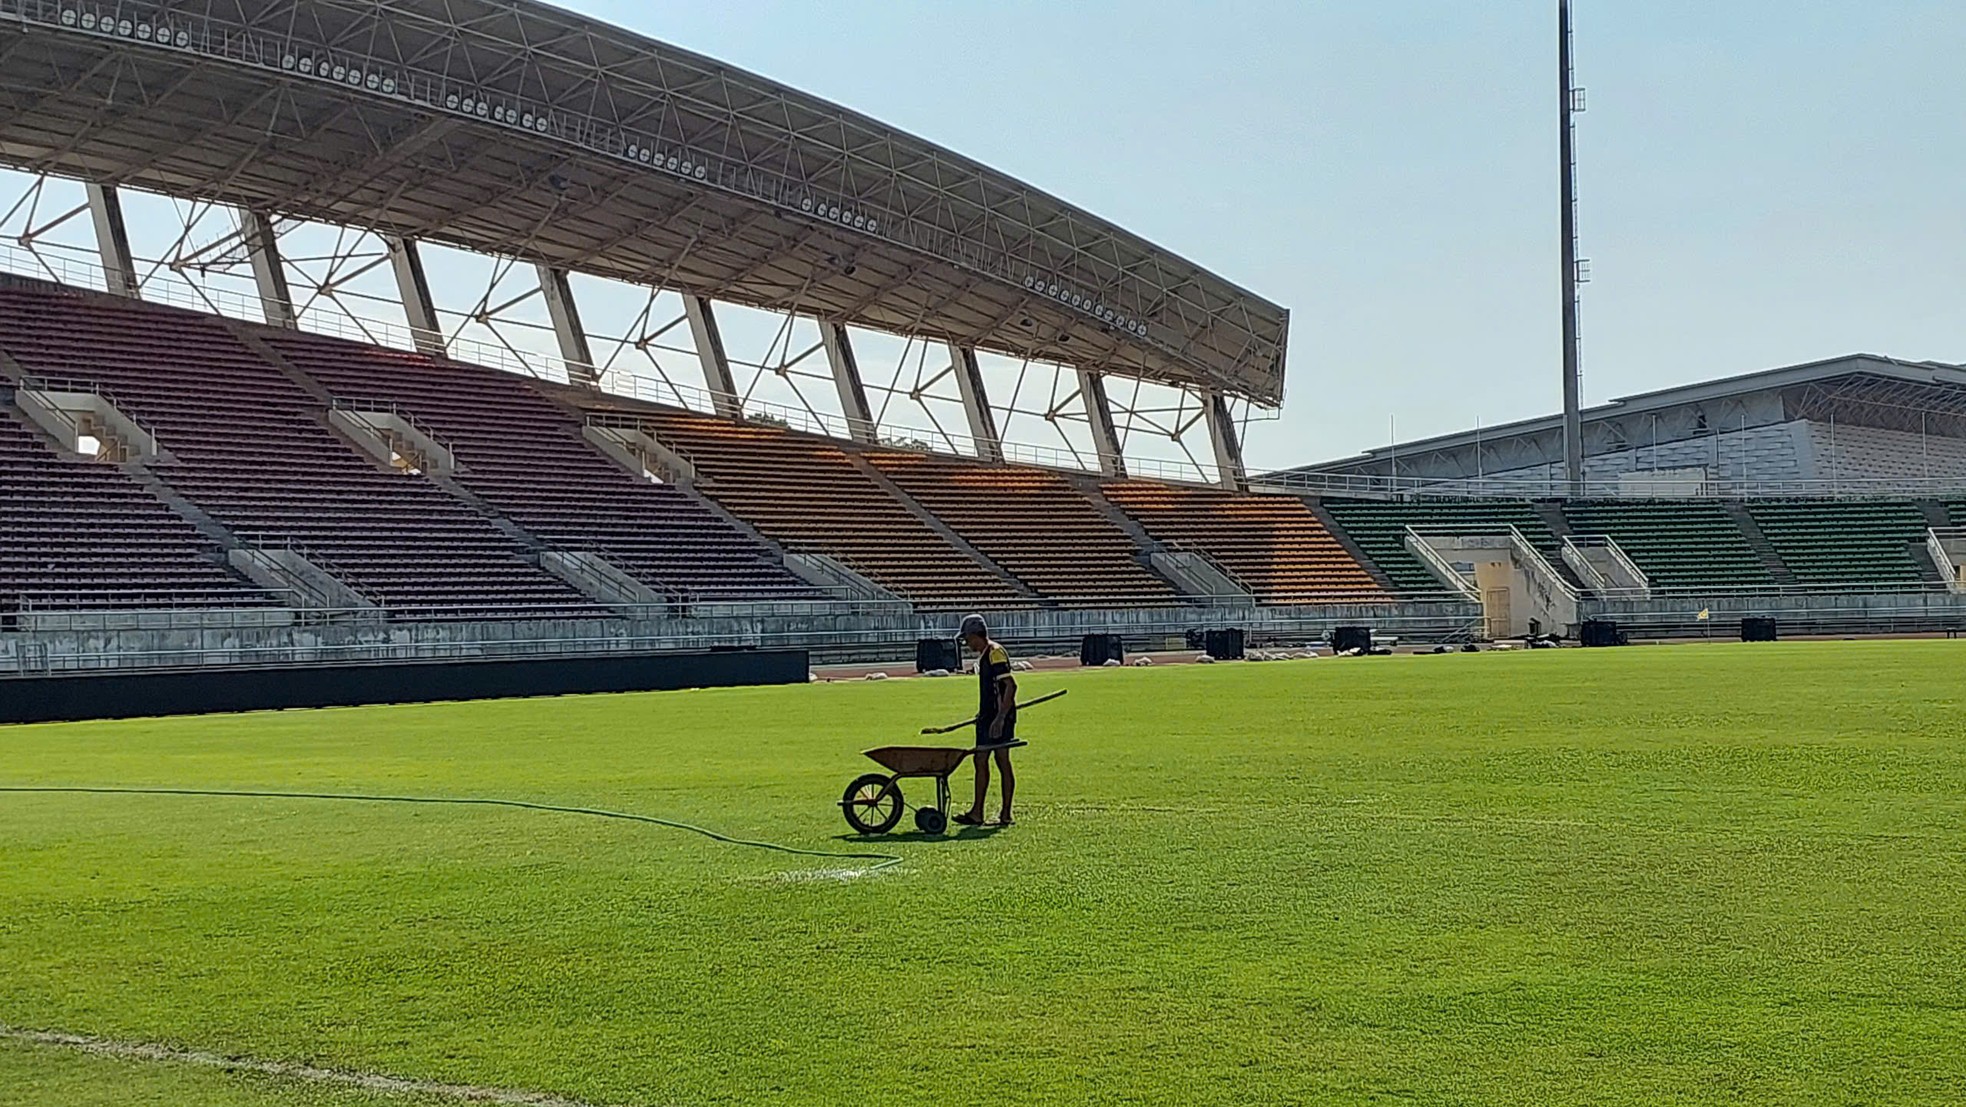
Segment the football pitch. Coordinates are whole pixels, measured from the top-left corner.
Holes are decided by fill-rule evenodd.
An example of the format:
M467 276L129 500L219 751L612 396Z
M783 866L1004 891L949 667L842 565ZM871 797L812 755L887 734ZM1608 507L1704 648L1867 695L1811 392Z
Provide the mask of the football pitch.
M850 835L836 802L872 745L925 743L914 732L974 709L971 681L921 680L0 728L0 785L79 785L509 799L650 815L807 850L898 855L902 863L783 854L647 823L512 807L181 795L0 792L0 1103L418 1106L462 1101L458 1093L349 1087L283 1065L619 1105L776 1104L1955 1104L1966 1095L1966 642L1870 642L1657 648L1023 673L1024 693L1072 692L1024 717L1016 827L947 837ZM260 1067L226 1068L172 1052L247 1059ZM85 1035L106 1053L32 1036Z

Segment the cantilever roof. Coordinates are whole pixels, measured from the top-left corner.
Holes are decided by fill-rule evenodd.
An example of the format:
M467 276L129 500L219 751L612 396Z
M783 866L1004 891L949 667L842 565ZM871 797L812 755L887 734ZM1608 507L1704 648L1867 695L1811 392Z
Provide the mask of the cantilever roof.
M1288 316L1284 309L1136 236L1022 182L864 116L733 67L531 0L0 0L0 164L207 199L430 240L691 293L1161 381L1210 387L1270 404L1281 401Z

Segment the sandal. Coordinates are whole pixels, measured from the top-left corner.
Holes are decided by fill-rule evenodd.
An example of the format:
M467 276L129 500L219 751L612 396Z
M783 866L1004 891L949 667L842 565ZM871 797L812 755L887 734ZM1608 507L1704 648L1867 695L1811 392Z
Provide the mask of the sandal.
M963 826L979 826L983 825L983 821L980 816L964 813L952 817L950 821Z

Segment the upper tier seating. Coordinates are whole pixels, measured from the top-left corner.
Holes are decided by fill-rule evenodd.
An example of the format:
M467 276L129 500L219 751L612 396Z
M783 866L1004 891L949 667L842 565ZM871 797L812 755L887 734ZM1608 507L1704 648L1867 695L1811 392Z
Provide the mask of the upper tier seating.
M1523 500L1486 501L1448 500L1405 502L1325 500L1324 506L1355 543L1402 592L1440 592L1444 587L1422 561L1405 547L1405 528L1448 529L1467 535L1504 533L1513 525L1566 580L1576 583L1561 554L1561 544L1538 513L1534 503Z
M826 555L913 604L928 609L998 609L1033 606L1011 584L936 533L859 468L834 443L774 427L673 410L631 409L656 439L688 459L697 472L697 489L788 549Z
M554 548L596 552L650 587L680 597L723 601L820 598L819 592L784 568L768 551L683 491L630 474L586 441L574 416L515 374L292 331L258 332L292 366L326 387L338 400L358 404L382 401L408 412L419 427L451 448L458 466L453 479L498 512Z
M1102 485L1103 495L1140 523L1149 534L1172 548L1196 551L1206 556L1265 603L1300 603L1364 595L1382 595L1384 591L1299 498L1284 496L1240 494L1218 489L1176 486L1147 481L1123 481Z
M1800 584L1921 585L1936 579L1936 574L1911 553L1914 546L1923 546L1928 523L1916 504L1906 501L1762 501L1749 504L1749 511L1761 531Z
M62 456L0 398L0 610L80 610L246 606L266 603L269 598L224 569L217 547L113 465Z
M154 462L151 470L246 542L293 547L366 597L400 617L453 618L577 614L589 608L585 597L531 564L518 544L449 495L418 477L387 473L326 430L319 402L248 349L215 317L87 295L0 288L0 346L30 373L98 384L127 415L148 427L176 460Z
M1722 505L1714 501L1611 500L1568 502L1563 510L1575 533L1582 535L1604 535L1614 539L1655 587L1667 589L1717 589L1770 586L1775 582L1767 567Z
M1180 602L1174 588L1142 566L1133 540L1059 474L1035 468L988 465L894 451L872 451L865 456L887 477L979 551L1042 596L1062 606L1154 605Z

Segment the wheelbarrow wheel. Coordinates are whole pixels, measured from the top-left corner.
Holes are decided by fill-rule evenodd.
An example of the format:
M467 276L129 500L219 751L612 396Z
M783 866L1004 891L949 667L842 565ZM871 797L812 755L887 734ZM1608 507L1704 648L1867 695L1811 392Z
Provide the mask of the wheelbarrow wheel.
M941 835L947 828L947 816L942 810L932 807L922 807L915 811L915 824L921 832L932 835Z
M903 812L903 801L899 783L884 774L868 773L857 778L847 787L841 802L842 811L849 825L858 832L871 835L885 834L897 825Z

